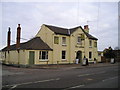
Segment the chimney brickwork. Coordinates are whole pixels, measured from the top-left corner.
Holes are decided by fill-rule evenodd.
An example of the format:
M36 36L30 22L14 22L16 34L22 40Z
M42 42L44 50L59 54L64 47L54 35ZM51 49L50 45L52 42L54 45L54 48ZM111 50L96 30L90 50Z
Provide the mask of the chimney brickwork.
M88 25L85 25L84 28L85 32L89 33L89 29Z
M20 40L21 36L20 38L21 32L21 28L19 23L17 29L17 34L16 43L16 47L17 49L20 48Z
M7 47L9 51L10 47L11 35L10 26L8 30L7 43Z

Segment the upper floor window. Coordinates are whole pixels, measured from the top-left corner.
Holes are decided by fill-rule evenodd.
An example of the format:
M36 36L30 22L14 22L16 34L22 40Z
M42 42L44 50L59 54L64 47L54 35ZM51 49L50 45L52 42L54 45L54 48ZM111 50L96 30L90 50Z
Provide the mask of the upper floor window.
M92 40L89 41L89 46L92 47Z
M81 40L84 40L85 38L84 34L81 34Z
M77 43L80 44L81 44L81 37L79 35L77 38Z
M97 47L97 42L94 42L94 47Z
M66 45L66 37L62 37L62 45Z
M47 60L48 58L48 51L40 51L39 54L39 59Z
M102 53L98 52L98 56L101 56L101 54Z
M66 59L66 51L62 51L62 58L63 60Z
M55 36L54 39L54 44L59 44L59 37Z

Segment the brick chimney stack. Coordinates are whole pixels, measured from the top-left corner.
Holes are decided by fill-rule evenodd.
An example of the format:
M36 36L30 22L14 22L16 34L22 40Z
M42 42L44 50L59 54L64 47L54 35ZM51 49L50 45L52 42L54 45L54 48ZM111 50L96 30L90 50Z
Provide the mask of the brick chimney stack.
M7 48L9 51L10 47L11 35L10 27L9 26L8 30L7 43Z
M85 25L84 28L85 32L89 33L89 29L88 25Z
M17 29L17 34L16 43L16 47L17 49L20 48L20 40L21 28L19 23Z

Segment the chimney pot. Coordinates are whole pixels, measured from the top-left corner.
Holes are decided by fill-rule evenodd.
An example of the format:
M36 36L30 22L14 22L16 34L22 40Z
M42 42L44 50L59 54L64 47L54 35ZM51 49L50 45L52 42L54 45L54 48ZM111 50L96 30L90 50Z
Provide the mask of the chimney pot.
M87 33L89 33L89 29L88 25L86 25L85 24L84 29Z
M10 27L8 29L10 32Z
M18 24L18 27L20 27L20 24Z
M85 24L84 29L89 29L87 24L86 26Z

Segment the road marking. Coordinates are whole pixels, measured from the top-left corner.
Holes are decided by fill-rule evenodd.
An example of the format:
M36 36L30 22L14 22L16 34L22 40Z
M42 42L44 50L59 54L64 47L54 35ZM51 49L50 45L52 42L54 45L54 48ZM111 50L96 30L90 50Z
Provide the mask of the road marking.
M94 80L92 78L88 78L87 80Z
M18 86L19 85L31 84L35 83L46 82L58 80L60 80L60 78L55 78L57 79L51 79L38 81L32 82L21 83L19 84L7 85L3 86L3 87L14 86L11 88L14 88Z
M15 85L9 89L7 90L11 90L17 87L17 85Z
M79 77L83 76L87 76L92 74L81 74L83 75L78 75Z
M72 88L77 88L85 86L86 85L77 85L79 86L69 87Z
M100 74L105 73L105 71L101 71L103 72L93 73L86 74L78 75L78 77L79 77L91 75Z
M104 82L108 80L110 80L118 78L118 76L114 77L102 80Z
M82 84L82 85L75 86L64 89L62 90L67 90L77 88L79 88L84 86L86 86Z

